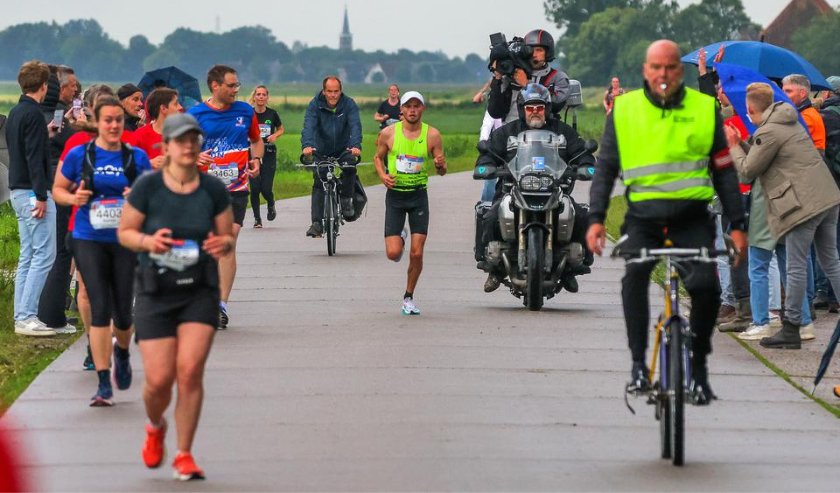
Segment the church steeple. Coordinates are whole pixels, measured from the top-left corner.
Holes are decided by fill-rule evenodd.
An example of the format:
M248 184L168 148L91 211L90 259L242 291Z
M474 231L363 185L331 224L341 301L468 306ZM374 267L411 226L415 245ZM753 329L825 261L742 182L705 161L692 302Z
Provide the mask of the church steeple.
M340 42L339 49L342 51L353 51L352 42L352 35L350 32L349 26L348 11L345 5L344 19L343 24L343 28L342 32L340 36Z

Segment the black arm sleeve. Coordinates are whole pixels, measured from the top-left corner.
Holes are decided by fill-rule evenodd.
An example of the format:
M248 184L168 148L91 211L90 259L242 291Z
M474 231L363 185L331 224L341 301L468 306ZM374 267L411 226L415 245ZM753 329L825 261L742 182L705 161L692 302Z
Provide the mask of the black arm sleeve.
M487 110L492 118L503 119L505 118L510 110L512 92L512 88L509 83L506 90L502 91L502 80L494 78L490 86L490 92L488 98L488 105Z
M716 112L716 127L714 140L710 157L710 170L715 191L720 200L723 207L724 213L729 220L734 230L746 230L746 213L736 171L732 163L723 168L717 168L715 161L716 155L728 150L728 145L723 127L723 119L719 112Z
M590 224L604 224L607 210L614 186L615 181L620 173L620 164L612 112L607 116L604 133L600 145L600 152L595 167L595 171L590 188L590 208L588 216Z
M585 151L585 142L575 130L570 125L562 124L561 132L563 133L567 141L567 154L570 159L579 156L569 164L575 167L592 167L595 163L595 158L589 153Z
M710 71L703 75L698 78L698 87L699 91L703 93L712 97L717 97L717 93L716 86L719 81L719 77L716 71Z

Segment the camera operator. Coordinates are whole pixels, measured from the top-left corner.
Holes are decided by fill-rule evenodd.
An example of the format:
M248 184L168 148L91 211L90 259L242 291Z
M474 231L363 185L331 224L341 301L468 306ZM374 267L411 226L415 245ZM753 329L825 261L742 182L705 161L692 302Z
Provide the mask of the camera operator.
M520 116L517 101L518 93L530 82L537 83L547 88L551 94L552 111L556 114L564 107L569 89L569 78L565 72L554 69L548 64L555 59L555 41L549 33L540 29L535 29L527 34L524 39L516 38L508 45L501 37L504 47L492 42L495 35L491 37L492 48L490 69L495 77L490 86L488 105L488 112L492 118L500 118L506 123L518 120ZM505 56L509 57L515 67L511 75L503 66Z

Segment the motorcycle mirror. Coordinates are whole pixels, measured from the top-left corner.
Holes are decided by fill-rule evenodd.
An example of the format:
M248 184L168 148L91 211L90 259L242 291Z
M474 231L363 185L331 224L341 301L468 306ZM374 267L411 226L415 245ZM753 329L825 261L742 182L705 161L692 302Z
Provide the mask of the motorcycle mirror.
M587 152L591 154L593 154L598 150L599 146L598 142L592 139L586 141L584 146Z

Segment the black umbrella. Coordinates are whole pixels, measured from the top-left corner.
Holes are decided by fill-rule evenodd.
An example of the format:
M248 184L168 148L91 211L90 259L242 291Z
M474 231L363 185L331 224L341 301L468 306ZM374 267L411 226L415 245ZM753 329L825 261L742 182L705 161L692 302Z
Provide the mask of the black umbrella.
M179 94L179 101L184 108L188 109L201 103L202 99L201 94L200 87L197 79L174 66L158 69L146 73L137 86L142 90L144 99L155 89L161 87L166 87L172 89L177 90Z
M826 349L823 355L814 380L814 392L817 386L825 374L832 358L839 340L840 340L840 321L838 321L837 325L829 341Z

